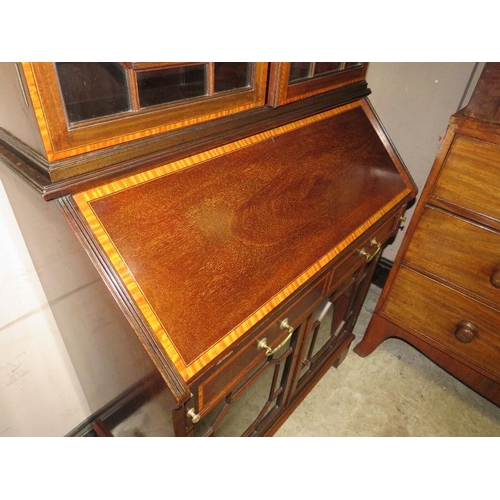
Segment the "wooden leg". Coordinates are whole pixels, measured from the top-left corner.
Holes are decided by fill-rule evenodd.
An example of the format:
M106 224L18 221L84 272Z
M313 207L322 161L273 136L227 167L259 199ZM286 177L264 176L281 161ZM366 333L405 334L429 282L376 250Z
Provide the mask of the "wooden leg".
M336 358L333 364L333 367L338 368L340 365L345 359L348 353L349 349L349 344L342 352L338 358Z
M362 357L369 355L385 340L389 338L397 338L408 343L447 372L484 397L495 404L500 406L500 381L478 371L472 366L466 365L462 359L454 357L452 353L448 353L442 346L431 344L430 341L397 326L375 313L361 342L354 348L354 352Z
M372 317L367 329L362 340L358 343L354 349L354 352L361 357L365 357L372 353L380 344L388 338L394 335L389 326L391 326L386 321L375 313Z

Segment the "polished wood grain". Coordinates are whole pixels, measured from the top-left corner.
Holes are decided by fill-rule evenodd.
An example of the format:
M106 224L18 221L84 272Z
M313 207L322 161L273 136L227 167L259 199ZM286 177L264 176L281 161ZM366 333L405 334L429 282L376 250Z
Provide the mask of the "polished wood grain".
M369 228L411 194L359 104L351 104L176 162L78 194L74 198L89 226L166 352L184 378L188 380L306 282Z
M325 93L276 108L272 108L268 106L256 107L249 112L232 114L205 122L199 126L195 124L168 132L144 137L125 143L121 146L100 149L83 154L49 162L45 156L45 148L42 143L38 126L33 112L31 127L27 134L39 137L39 154L0 127L0 143L7 145L17 156L24 170L30 175L36 188L42 195L47 200L88 189L93 186L102 184L107 180L139 171L147 170L156 165L169 163L255 134L265 130L283 125L365 97L370 93L365 81L348 87L341 87L332 92ZM0 126L10 130L9 122L5 123L0 118ZM39 172L47 172L47 179L40 179Z
M500 316L499 311L488 307L430 279L415 271L402 266L392 287L384 308L385 315L397 318L401 323L425 336L430 337L444 348L480 366L494 374L498 373L498 366L500 366L500 338L497 334L500 330ZM456 338L456 332L462 330L464 321L475 325L478 334L471 341L465 342Z
M241 377L257 363L265 359L264 351L257 349L255 341L248 344L234 356L228 353L224 363L218 362L221 366L198 386L198 410L204 409L206 403L210 402L212 406L217 402L216 395L222 396L229 393L236 384L241 381ZM308 313L324 296L325 284L328 276L326 275L309 289L287 309L283 310L279 316L266 328L259 335L259 340L265 338L269 347L274 348L289 334L280 327L281 320L287 317L289 325L296 329L304 319L304 314Z
M66 121L63 101L59 92L59 87L53 63L32 63L24 62L23 69L48 160L50 162L130 142L138 139L157 135L169 131L250 110L264 105L268 63L256 63L253 90L241 91L201 102L161 106L155 110L143 110L137 113L131 112L100 120L76 125L69 127Z
M271 63L270 72L270 88L268 94L268 104L275 106L279 106L322 93L327 92L342 86L348 86L363 81L365 77L368 63L364 63L362 67L357 68L317 77L302 82L289 85L290 66L290 62L280 62L278 63Z
M491 123L500 124L500 63L496 62L488 62L485 65L481 79L478 81L477 86L464 111L465 115L476 119L486 121Z
M419 336L391 317L386 318L383 312L373 316L370 322L370 336L364 336L361 342L356 345L354 352L360 356L365 357L372 353L382 342L389 338L399 338L409 343L434 362L483 396L496 404L500 406L500 377L484 370L479 366L462 357L458 357L451 351L445 350L429 337Z
M468 137L457 135L454 140L447 158L440 173L437 183L433 191L432 196L449 202L475 213L484 215L490 218L500 221L500 174L500 146Z
M433 276L460 287L474 295L488 301L494 306L500 308L500 291L492 285L491 280L495 273L496 267L500 266L500 233L438 209L427 207L424 212L420 222L414 233L406 254L405 263Z

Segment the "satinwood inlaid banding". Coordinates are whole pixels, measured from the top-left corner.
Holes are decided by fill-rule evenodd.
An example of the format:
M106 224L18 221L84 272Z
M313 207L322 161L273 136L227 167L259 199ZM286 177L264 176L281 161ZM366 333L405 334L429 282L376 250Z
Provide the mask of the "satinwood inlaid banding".
M165 352L186 382L330 262L351 243L410 194L361 106L353 103L187 158L77 194L74 198L87 223ZM359 204L359 197L371 197L371 204Z

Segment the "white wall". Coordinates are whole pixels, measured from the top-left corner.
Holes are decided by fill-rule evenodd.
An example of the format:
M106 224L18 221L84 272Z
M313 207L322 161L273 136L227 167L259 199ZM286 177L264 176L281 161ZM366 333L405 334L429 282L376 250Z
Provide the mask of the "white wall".
M473 89L484 63L477 66L475 62L432 63L374 62L369 64L366 78L372 93L369 98L403 160L419 189L420 194L438 151L447 128L450 116L467 103L470 93L464 96L468 87L469 80L474 77L469 90ZM415 206L407 212L407 222L394 243L385 249L383 257L393 261L400 246L402 239Z
M17 231L19 243L30 265L30 285L36 286L36 302L22 288L15 296L10 285L0 288L0 334L5 342L0 345L0 436L3 429L10 428L11 435L24 436L54 434L65 435L84 419L154 370L154 366L114 300L55 202L46 202L11 170L0 162L0 180L9 200L12 227ZM31 384L29 394L24 383L17 384L15 376L27 370L34 375L29 377ZM11 280L12 259L3 263L2 284ZM5 249L8 240L0 233L0 248ZM11 306L13 301L19 308L19 312ZM75 407L75 401L79 401L80 408ZM23 362L17 369L17 361ZM69 395L60 393L69 390Z
M2 286L0 305L0 436L57 436L64 435L89 415L90 410L35 269L23 239L3 185L0 180L0 282Z

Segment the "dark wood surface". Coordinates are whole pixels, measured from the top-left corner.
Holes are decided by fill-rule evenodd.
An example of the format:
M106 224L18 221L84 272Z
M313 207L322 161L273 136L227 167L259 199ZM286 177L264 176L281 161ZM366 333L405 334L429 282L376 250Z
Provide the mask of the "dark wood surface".
M362 110L358 108L348 112L181 171L94 201L92 207L186 362L190 362L215 343L362 224L406 187Z
M464 110L464 115L473 118L486 121L492 123L500 124L500 63L496 62L488 62L484 67L483 72L474 92L468 104Z
M8 165L32 186L47 200L88 189L121 175L125 175L145 170L159 164L175 161L186 157L248 136L296 120L357 100L370 94L365 81L339 89L276 108L260 108L243 113L217 119L204 124L187 127L150 137L145 137L119 147L110 147L62 160L48 162L41 154L24 144L6 130L0 128L0 154L4 155L3 151L8 150L9 157L14 158Z

